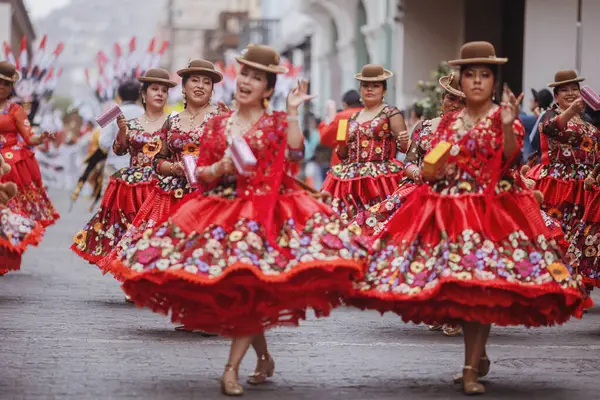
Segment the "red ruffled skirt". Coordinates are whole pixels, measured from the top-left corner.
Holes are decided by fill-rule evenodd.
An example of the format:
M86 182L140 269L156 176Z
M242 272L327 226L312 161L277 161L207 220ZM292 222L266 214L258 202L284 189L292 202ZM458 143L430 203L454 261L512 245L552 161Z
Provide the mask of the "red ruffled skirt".
M391 196L398 187L404 175L402 162L395 160L385 162L373 162L342 164L337 164L328 173L321 190L330 193L332 197L332 208L342 219L346 223L353 220L361 213Z
M572 315L580 317L586 307L591 306L591 299L586 296L579 275L573 275L569 266L562 262L558 246L549 238L550 234L539 211L539 206L531 192L511 190L491 196L468 194L449 196L438 194L426 185L420 185L389 222L386 229L388 233L375 243L375 249L371 256L365 278L356 285L356 291L348 303L363 309L374 309L381 312L392 311L398 313L405 322L426 323L458 323L462 321L472 321L486 324L540 326L566 322Z
M130 226L145 200L154 188L155 182L154 173L151 167L143 168L126 168L116 172L111 178L101 201L99 209L89 222L75 236L71 249L82 258L93 264L97 263L109 254L115 247Z
M257 334L270 327L280 325L297 325L300 319L305 319L306 308L313 308L318 315L327 315L332 308L340 304L340 299L352 290L352 280L362 276L366 254L362 237L354 230L347 229L330 209L304 192L296 191L280 195L276 206L273 224L278 237L276 247L267 242L261 216L251 201L235 197L235 192L226 186L207 194L193 193L168 220L144 235L130 247L121 260L113 261L110 267L112 273L125 278L123 289L137 304L165 314L171 313L172 320L187 327L228 336L237 336Z
M23 215L32 220L38 222L45 227L52 225L61 217L49 198L43 183L39 166L34 154L31 150L17 146L13 146L12 148L2 149L2 155L7 163L11 166L11 171L0 178L0 182L14 182L18 188L18 194L10 201L9 206L13 212Z
M388 222L396 212L404 203L407 198L418 186L406 177L402 179L399 187L387 199L380 203L371 207L367 210L358 213L356 217L352 223L357 225L362 228L362 233L367 236L374 237L378 236L383 233Z
M164 176L160 176L158 183L146 198L133 221L118 243L109 254L96 264L106 273L111 272L110 267L111 262L117 259L128 249L132 242L140 239L145 230L153 228L167 219L190 193L192 193L195 189L189 186L184 178L177 178ZM119 276L114 276L119 280Z
M566 235L568 244L567 255L567 261L576 268L578 273L582 275L584 281L588 287L600 287L600 187L594 186L592 190L586 190L584 186L584 179L574 180L565 180L546 175L544 165L538 165L529 172L528 177L536 181L536 188L544 194L544 203L543 208L549 215L560 222Z
M8 208L2 208L0 211L0 275L20 269L22 255L29 246L37 246L41 241L44 231L44 227L38 222L33 221L21 215L14 213Z

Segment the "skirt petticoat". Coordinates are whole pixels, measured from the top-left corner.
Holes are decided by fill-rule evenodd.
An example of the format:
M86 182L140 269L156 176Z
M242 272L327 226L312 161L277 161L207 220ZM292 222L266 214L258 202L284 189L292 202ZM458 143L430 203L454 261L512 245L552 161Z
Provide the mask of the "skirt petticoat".
M347 229L327 206L315 200L304 192L296 191L281 195L276 206L273 222L278 242L274 245L267 242L264 227L251 201L235 197L232 187L220 187L207 195L198 193L191 194L172 217L154 229L145 232L142 239L134 242L121 259L111 262L111 272L125 278L123 289L137 304L165 314L171 313L173 322L181 323L187 327L227 336L253 335L277 325L297 325L305 316L307 308L313 308L318 316L328 315L352 289L352 280L362 276L366 254L365 243L359 233L359 228Z
M0 211L0 273L4 274L6 272L19 270L21 265L21 256L29 246L37 246L40 242L43 236L44 228L41 223L33 221L21 215L14 213L8 208L2 208Z

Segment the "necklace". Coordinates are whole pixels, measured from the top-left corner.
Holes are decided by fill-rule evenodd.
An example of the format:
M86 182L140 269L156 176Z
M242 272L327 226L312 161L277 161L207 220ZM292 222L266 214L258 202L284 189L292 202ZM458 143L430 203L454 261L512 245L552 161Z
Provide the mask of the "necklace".
M244 124L240 123L237 109L230 117L227 121L225 133L227 139L230 140L232 135L231 130L234 125L238 127L241 134L238 133L239 136L242 136L262 117L262 113L253 123L252 120L247 120Z
M209 105L209 103L206 104L195 114L193 116L189 110L190 109L186 109L187 112L190 117L190 122L194 122L197 116L205 110Z
M144 114L144 117L146 124L153 123L157 121L162 117L165 115L163 114L159 115L158 117L153 120L149 119L147 114Z

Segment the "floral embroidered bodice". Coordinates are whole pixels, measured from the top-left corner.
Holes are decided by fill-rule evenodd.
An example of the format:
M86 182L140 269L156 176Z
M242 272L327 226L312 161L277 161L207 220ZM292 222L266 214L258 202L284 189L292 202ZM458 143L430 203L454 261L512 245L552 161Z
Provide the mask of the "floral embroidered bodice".
M142 168L151 167L155 156L159 153L162 147L162 141L164 134L162 129L152 133L145 131L138 118L128 121L128 130L126 136L126 141L127 147L122 151L115 151L116 154L121 155L128 153L130 154L130 168Z
M30 122L23 108L19 105L8 100L0 112L0 149L5 149L17 145L24 140L27 145L33 133Z
M395 107L389 106L385 106L379 114L371 120L360 123L357 120L359 113L355 113L348 122L348 136L347 140L348 150L348 156L344 161L345 163L370 162L384 162L394 158L395 154L392 154L393 144L396 144L395 149L400 149L399 138L395 136L390 127L390 118L401 112Z
M559 178L584 179L600 160L600 131L595 127L578 116L571 119L565 128L560 129L558 125L558 119L562 112L556 104L552 109L546 112L538 128L543 135L542 142L542 162L545 166L544 174Z
M445 141L451 144L450 154L446 164L446 173L444 178L432 184L433 190L442 194L457 195L468 193L483 193L490 183L497 183L495 189L496 193L514 188L523 190L523 184L515 185L512 178L508 172L501 174L506 167L506 162L503 158L503 133L499 107L495 107L490 113L472 128L468 130L465 126L465 111L451 114L444 117L436 130L431 145L433 149L439 142ZM522 143L524 132L523 125L519 120L515 120L513 128L517 136L518 144Z

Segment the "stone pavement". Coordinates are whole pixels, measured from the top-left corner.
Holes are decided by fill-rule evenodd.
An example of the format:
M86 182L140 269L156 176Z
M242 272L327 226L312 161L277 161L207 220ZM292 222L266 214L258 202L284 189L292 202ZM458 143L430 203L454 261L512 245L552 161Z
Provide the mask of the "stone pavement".
M50 192L64 217L49 230L41 246L26 253L22 272L0 277L0 399L221 399L218 380L228 353L228 341L218 338L204 338L194 334L175 332L168 319L125 303L117 282L109 276L102 276L98 269L81 261L68 249L72 236L90 217L84 200L68 215L68 193ZM266 400L275 399L345 400L364 399L458 399L463 397L458 386L451 384L451 376L462 368L462 338L446 338L423 327L403 324L397 317L341 308L326 320L311 319L297 329L277 329L267 334L277 367L273 383L257 388L247 388L245 398ZM600 309L595 308L581 321L574 321L564 326L540 329L494 328L489 346L492 369L486 384L488 399L598 399L600 395ZM253 371L255 356L249 352L240 372L242 379Z

